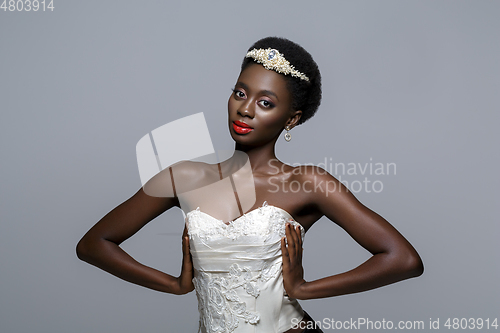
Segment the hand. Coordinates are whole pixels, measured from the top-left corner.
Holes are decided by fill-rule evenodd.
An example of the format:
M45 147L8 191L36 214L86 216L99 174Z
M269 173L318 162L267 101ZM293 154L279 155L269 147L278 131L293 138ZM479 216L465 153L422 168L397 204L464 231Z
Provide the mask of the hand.
M284 287L289 297L299 299L303 299L302 287L306 282L303 277L304 273L302 262L302 252L303 254L302 242L300 226L294 227L288 222L285 227L285 231L286 237L281 238L281 245L283 264L283 275Z
M183 257L181 270L181 274L177 279L179 286L179 294L185 294L190 292L194 290L194 285L192 281L194 275L193 271L193 267L189 244L189 238L187 234L187 229L185 226L182 238L182 247Z

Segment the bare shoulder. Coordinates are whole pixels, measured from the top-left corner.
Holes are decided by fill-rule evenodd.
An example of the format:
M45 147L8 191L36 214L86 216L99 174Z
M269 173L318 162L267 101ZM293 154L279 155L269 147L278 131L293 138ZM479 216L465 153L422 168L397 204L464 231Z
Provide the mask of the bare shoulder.
M351 200L353 197L351 192L337 179L322 167L313 165L301 165L299 166L295 166L291 172L293 175L293 180L301 184L304 190L308 195L309 200L317 206L330 205L335 203L335 201L344 201L348 196Z
M187 160L178 162L162 170L144 184L143 189L146 194L155 197L175 197L180 193L202 186L203 182L211 181L217 173L217 165L215 165Z
M184 182L196 182L204 178L213 174L217 169L217 165L196 161L182 161L175 164L170 167L175 178L183 181Z

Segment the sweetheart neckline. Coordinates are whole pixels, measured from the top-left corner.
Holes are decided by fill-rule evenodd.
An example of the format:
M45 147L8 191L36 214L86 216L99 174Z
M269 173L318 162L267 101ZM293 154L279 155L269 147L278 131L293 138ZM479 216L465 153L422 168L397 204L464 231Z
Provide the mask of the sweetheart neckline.
M303 228L301 224L295 220L291 214L285 210L279 207L272 205L267 204L266 200L263 205L247 212L240 216L235 219L228 222L227 223L220 219L218 219L211 215L200 210L199 211L199 207L186 213L186 216L196 211L201 213L207 216L220 222L226 226L229 226L233 224L247 215L253 212L261 209L266 207L270 207L275 208L283 212L295 223L299 225Z

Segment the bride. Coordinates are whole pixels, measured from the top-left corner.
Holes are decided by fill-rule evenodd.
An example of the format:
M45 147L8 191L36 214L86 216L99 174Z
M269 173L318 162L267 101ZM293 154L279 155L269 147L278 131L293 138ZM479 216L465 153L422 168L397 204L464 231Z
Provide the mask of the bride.
M108 213L84 235L77 246L77 255L81 259L127 281L158 291L180 295L196 290L200 315L200 331L205 332L289 332L323 332L300 306L298 300L330 297L364 291L421 275L424 269L420 257L408 241L383 218L360 203L345 186L322 168L314 166L290 166L279 161L275 154L275 144L285 129L284 139L290 142L292 129L310 119L319 107L321 96L321 80L319 70L311 55L300 46L284 38L269 37L257 41L248 51L243 61L240 73L228 102L228 122L230 134L235 143L235 153L231 158L216 164L185 161L170 166L154 177L129 199ZM352 270L313 281L305 281L302 260L302 243L305 233L323 216L342 227L353 239L372 254L370 258ZM186 222L182 239L183 258L180 276L176 277L139 263L118 246L153 219L172 207L179 207L185 212ZM317 261L325 260L317 254Z

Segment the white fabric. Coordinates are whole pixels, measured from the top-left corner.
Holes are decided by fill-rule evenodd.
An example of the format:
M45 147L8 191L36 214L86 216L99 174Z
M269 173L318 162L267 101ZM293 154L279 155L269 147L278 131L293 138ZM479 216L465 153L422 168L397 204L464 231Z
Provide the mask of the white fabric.
M305 315L297 300L287 296L283 286L282 267L281 238L285 235L285 223L289 222L295 226L299 225L288 212L278 207L272 206L264 202L263 206L249 212L227 224L197 209L186 213L186 220L194 269L194 276L193 280L196 291L200 316L200 330L204 333L281 333L291 328L293 317L300 321ZM301 226L301 235L304 240L304 230Z

